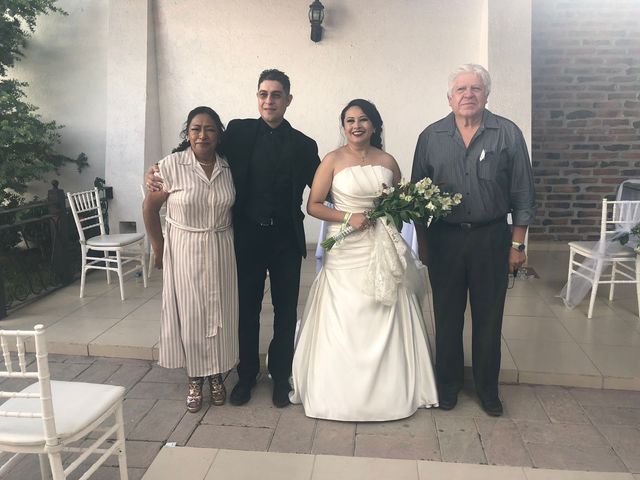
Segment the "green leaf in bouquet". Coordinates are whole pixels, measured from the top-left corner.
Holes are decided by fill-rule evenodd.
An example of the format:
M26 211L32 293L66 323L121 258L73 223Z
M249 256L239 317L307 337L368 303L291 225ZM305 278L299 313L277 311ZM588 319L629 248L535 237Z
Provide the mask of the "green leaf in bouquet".
M391 213L386 213L385 216L385 220L387 225L389 225L393 223L395 223L394 219Z

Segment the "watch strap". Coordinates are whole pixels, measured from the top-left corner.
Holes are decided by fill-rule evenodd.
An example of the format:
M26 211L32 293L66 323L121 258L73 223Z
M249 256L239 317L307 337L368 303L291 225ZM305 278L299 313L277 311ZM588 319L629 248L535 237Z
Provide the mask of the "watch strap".
M524 252L525 248L525 244L520 242L514 241L513 240L511 244L512 248L513 248L521 252Z

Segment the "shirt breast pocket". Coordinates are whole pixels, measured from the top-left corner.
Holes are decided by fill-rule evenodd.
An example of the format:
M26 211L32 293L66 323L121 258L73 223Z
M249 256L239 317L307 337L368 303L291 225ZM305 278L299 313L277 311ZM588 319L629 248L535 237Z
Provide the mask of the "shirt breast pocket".
M484 158L480 157L478 160L478 164L477 168L478 172L478 178L485 180L495 180L497 175L498 170L500 161L500 156L498 153L491 151L485 151L484 154Z

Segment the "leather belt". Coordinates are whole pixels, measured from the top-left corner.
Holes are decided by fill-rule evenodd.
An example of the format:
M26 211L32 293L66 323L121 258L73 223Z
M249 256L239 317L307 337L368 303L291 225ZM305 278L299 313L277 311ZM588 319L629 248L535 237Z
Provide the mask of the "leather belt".
M441 223L448 226L455 227L467 230L471 230L488 226L501 223L506 223L506 217L504 216L485 222L471 222L451 223L444 221Z

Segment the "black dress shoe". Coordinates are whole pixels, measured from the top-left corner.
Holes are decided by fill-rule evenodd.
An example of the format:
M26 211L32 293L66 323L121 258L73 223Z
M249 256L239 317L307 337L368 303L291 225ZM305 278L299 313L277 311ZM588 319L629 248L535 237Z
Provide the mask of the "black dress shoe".
M251 380L246 380L242 379L237 382L232 391L230 395L230 402L232 405L239 406L246 404L250 400L251 396L251 392L252 388L256 385L256 380L255 378Z
M290 403L289 398L289 394L291 387L288 380L280 380L278 381L274 381L273 392L272 400L274 405L278 408L282 408L288 406Z
M495 399L487 400L481 400L481 405L484 411L489 415L494 417L498 417L503 415L503 407L500 399L496 397Z
M451 410L457 405L457 394L451 394L453 395L449 395L441 396L439 398L439 408L446 411Z

